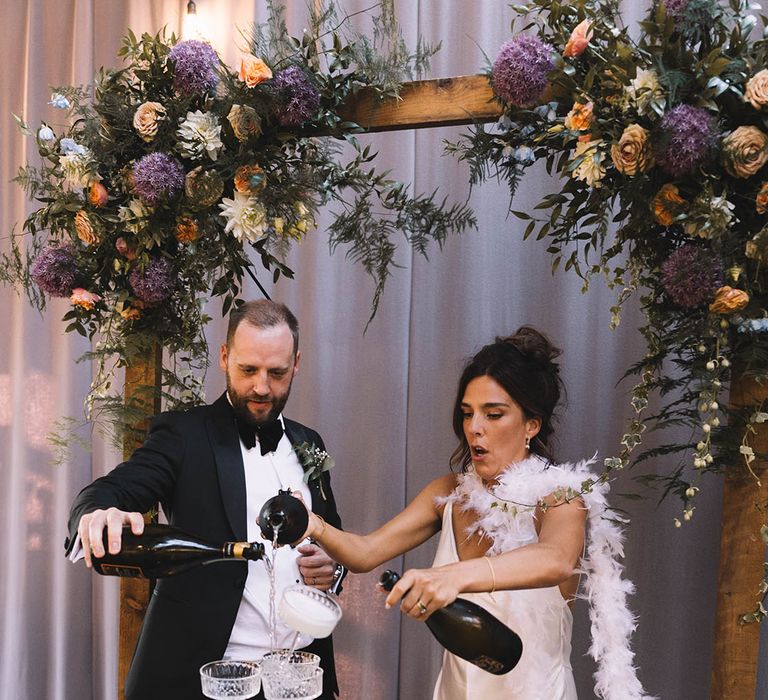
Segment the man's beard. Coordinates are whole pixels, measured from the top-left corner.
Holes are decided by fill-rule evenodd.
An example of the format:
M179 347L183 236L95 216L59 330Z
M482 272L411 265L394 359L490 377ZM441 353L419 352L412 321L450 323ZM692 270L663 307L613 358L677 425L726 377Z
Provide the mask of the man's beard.
M244 396L237 393L233 388L227 372L227 393L236 417L247 424L254 425L258 425L265 424L277 418L282 411L289 397L292 381L284 395L279 397L273 396L272 401L272 406L266 416L262 417L257 417L248 409L248 401L253 400L258 397L252 396Z

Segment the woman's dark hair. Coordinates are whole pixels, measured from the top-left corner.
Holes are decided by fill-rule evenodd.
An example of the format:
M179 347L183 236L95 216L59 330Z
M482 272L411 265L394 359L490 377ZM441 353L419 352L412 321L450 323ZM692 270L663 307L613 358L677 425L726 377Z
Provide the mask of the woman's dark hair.
M473 379L487 375L500 385L521 408L526 419L540 418L541 428L531 443L531 451L550 460L555 460L548 440L553 432L554 411L565 389L559 375L559 366L554 361L561 353L544 334L528 326L522 326L512 335L505 338L497 337L494 342L482 348L466 365L460 378L453 413L453 429L460 442L450 461L451 466L466 470L471 461L470 449L464 434L462 402L468 385Z

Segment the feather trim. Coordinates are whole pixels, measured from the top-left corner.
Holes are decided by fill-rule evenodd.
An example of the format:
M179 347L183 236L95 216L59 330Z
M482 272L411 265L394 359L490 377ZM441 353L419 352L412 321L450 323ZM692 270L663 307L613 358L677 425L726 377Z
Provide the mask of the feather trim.
M498 485L489 491L474 471L459 475L457 486L449 496L437 500L443 503L450 501L463 509L470 509L481 515L467 531L467 535L478 534L491 540L488 555L497 555L537 541L536 520L537 507L548 496L554 494L560 498L581 497L588 511L587 542L579 573L584 573L578 597L588 601L592 640L589 652L596 662L595 693L605 700L656 700L646 694L638 678L630 640L637 623L628 606L627 597L634 592L634 585L622 576L624 535L618 519L607 504L608 484L598 480L590 468L596 458L573 464L552 465L533 454L527 459L509 466L498 478Z

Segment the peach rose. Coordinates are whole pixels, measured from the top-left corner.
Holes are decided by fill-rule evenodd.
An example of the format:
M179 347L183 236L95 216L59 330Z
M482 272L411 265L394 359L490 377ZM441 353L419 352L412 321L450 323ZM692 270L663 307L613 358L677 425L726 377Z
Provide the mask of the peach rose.
M252 195L259 194L266 186L266 177L262 168L255 164L240 166L235 173L234 178L234 184L236 191Z
M142 139L146 142L152 142L157 134L159 123L166 117L166 110L163 105L157 102L145 102L138 107L134 115L133 121L133 125Z
M241 57L238 78L245 83L247 87L252 88L265 81L272 78L272 72L265 62L261 59L248 54Z
M74 224L76 233L79 239L88 246L99 244L100 239L92 224L88 215L85 211L81 210L75 215Z
M638 124L631 124L625 128L617 144L611 146L611 158L617 170L623 174L630 176L646 172L653 166L653 155L648 140L649 132Z
M652 208L654 216L659 224L663 226L670 226L675 218L682 210L687 201L680 196L678 187L670 183L666 183L655 196L652 203Z
M585 131L589 129L592 123L593 117L593 102L581 103L576 102L565 118L564 124L567 129L575 131Z
M591 20L585 19L574 28L563 52L563 57L577 57L581 55L587 47L593 35L591 27Z
M241 141L245 141L252 136L258 136L262 133L261 124L261 118L254 108L247 105L233 104L227 116L236 138Z
M103 207L108 202L108 193L105 187L99 182L93 182L90 187L88 195L88 200L91 205L97 208Z
M714 301L710 304L709 308L713 313L726 314L741 310L746 307L749 301L749 295L742 290L735 289L727 285L719 288L716 292Z
M760 109L768 105L768 69L763 69L751 77L747 83L745 89L744 99L750 102L755 109Z
M760 214L765 214L768 209L768 182L763 182L756 196L756 211Z
M723 139L723 159L726 170L735 177L742 178L747 178L755 174L761 169L768 159L768 136L755 126L740 126Z
M90 310L94 307L95 303L99 301L101 297L82 288L74 288L70 297L70 302L75 306Z
M196 240L199 236L199 229L195 220L188 216L182 216L178 221L176 227L176 231L175 238L181 243L187 243Z

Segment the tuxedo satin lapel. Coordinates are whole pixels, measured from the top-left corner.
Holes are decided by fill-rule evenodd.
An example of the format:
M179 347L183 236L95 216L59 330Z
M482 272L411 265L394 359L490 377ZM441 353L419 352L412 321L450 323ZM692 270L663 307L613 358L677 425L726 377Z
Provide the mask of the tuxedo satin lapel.
M211 410L206 422L212 449L215 457L222 499L227 517L236 539L244 542L247 538L247 509L245 476L239 437L234 417L225 394L211 406Z
M304 426L296 422L284 419L285 433L293 446L303 442L312 443L313 441L311 436ZM319 479L310 479L308 485L312 498L312 511L324 518L327 511L327 500L322 492Z

